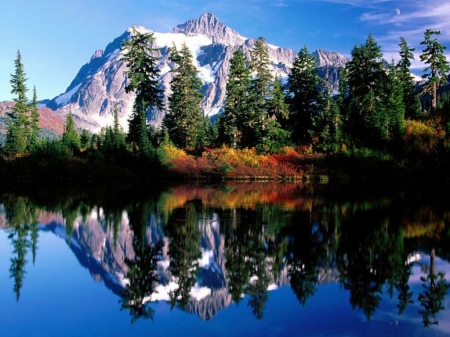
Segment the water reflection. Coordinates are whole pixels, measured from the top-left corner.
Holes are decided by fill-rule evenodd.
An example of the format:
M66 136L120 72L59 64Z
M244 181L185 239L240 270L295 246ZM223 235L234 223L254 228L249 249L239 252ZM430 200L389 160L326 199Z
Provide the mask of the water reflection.
M132 247L135 255L131 258L125 256L125 263L128 268L124 288L121 292L121 299L120 301L122 310L128 309L132 318L132 323L141 318L153 319L154 311L149 305L149 298L154 292L160 278L157 269L157 262L161 259L162 241L152 242L148 242L146 235L147 224L145 220L149 218L151 211L145 203L136 203L129 208L128 214L132 233ZM119 216L115 213L113 230L114 234L114 245L117 246L117 237Z
M332 187L295 184L236 184L216 187L200 186L181 186L168 189L124 188L56 194L40 191L24 194L4 193L0 196L5 228L13 248L9 274L14 280L13 290L18 301L25 281L27 252L32 251L33 264L37 257L39 229L53 232L63 238L83 265L99 280L120 297L120 309L129 311L132 322L140 318L153 319L155 312L151 302L161 300L168 301L172 307L195 313L205 320L210 319L219 311L233 303L239 304L246 296L248 305L256 318L263 319L270 291L288 284L301 305L305 307L316 292L318 285L329 282L339 282L348 293L350 305L364 314L369 321L379 307L384 295L398 299L397 307L399 316L417 299L421 309L417 313L426 327L439 323L439 312L443 310L448 288L445 272L436 268L436 255L445 260L449 258L450 208L439 196L396 189L390 192L364 194L359 188L336 189ZM410 283L413 264L421 264L423 290L415 295ZM416 257L430 255L430 263L425 263Z

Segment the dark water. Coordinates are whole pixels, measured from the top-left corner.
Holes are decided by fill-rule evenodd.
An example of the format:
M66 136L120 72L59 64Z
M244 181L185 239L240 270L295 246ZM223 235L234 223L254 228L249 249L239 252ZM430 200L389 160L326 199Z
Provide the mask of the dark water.
M37 188L26 191L1 191L0 199L0 336L189 336L195 334L218 336L444 336L450 335L450 318L447 275L450 271L450 205L446 186L344 186L289 184L241 184L214 186L185 185L168 188L157 186L114 186L57 190Z

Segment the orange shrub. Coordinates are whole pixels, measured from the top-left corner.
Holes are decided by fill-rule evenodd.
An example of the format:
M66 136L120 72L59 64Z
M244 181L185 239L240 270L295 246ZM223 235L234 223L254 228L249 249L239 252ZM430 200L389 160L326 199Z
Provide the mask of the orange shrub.
M270 155L258 154L255 148L237 149L223 147L216 149L210 149L203 152L201 157L196 158L177 148L172 145L165 145L160 148L160 156L173 173L174 172L186 175L217 175L233 177L240 177L240 176L253 177L299 176L303 173L298 163L299 155L291 148L286 148L286 155Z
M427 124L421 121L406 120L405 134L403 138L405 142L406 148L409 151L417 150L421 152L428 153L433 153L437 151L437 147L445 137L445 132L441 128L436 125L432 123Z

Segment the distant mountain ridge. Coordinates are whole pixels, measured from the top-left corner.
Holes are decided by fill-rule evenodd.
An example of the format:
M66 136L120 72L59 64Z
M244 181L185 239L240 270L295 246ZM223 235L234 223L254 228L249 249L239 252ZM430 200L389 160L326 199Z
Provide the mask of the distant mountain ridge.
M175 44L178 48L185 42L194 56L194 62L199 72L199 76L203 83L202 92L204 96L202 107L205 114L212 117L221 112L224 99L230 59L235 51L240 47L247 56L254 45L255 39L243 37L236 31L222 23L212 13L205 13L198 19L193 19L177 26L169 33L154 32L155 42L155 47L160 48L160 61L158 65L161 75L159 79L161 87L165 91L166 105L170 92L171 70L174 66L168 59L169 53L168 48ZM147 28L139 26L133 26L106 46L105 51L99 50L95 51L90 60L81 67L77 75L64 93L52 99L46 106L64 114L68 112L69 107L77 118L76 123L79 128L86 128L95 132L102 127L113 125L113 107L118 106L120 124L126 129L128 125L127 121L132 111L132 106L135 95L131 93L125 93L127 78L125 74L126 66L121 60L121 51L122 41L130 39L134 29L143 32L153 32ZM347 61L343 55L318 49L313 54L318 61L319 73L323 76L327 72L331 83L332 90L337 90L338 71ZM296 54L293 50L268 44L268 51L270 56L273 74L281 78L286 78L290 72ZM164 115L164 111L150 111L147 116L150 123L160 125Z

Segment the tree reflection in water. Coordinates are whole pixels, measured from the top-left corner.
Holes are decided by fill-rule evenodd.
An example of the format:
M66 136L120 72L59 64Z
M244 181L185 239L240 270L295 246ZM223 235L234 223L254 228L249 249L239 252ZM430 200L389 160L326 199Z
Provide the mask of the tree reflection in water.
M25 267L27 263L26 256L30 248L33 256L33 264L35 263L38 237L37 229L36 210L34 206L28 199L20 197L16 198L7 194L4 200L5 215L8 227L10 231L8 237L11 241L14 255L11 259L10 272L10 277L14 279L14 284L13 289L16 296L16 301L19 301L24 279L26 272Z
M422 315L422 321L425 327L429 327L431 325L438 325L439 323L436 316L439 312L445 309L442 303L444 298L448 292L449 286L445 278L445 272L436 272L435 259L435 249L433 246L430 253L430 266L427 268L423 268L427 271L426 276L421 276L423 292L419 294L418 299L423 309L418 312Z
M202 204L201 200L193 200L187 201L184 208L178 208L171 214L165 227L165 233L170 239L169 249L170 263L169 269L171 270L173 281L179 286L169 293L171 306L173 308L177 305L185 310L190 300L190 294L192 287L196 284L196 279L199 269L199 263L198 261L201 256L200 247L201 234L199 230L199 212L201 212Z
M122 292L122 297L120 301L122 310L129 310L132 319L132 323L141 318L153 320L154 311L150 304L150 297L154 292L159 280L159 274L157 270L157 264L161 257L161 253L163 245L162 240L155 243L148 242L147 235L147 220L150 216L151 210L150 206L146 203L140 202L135 202L129 209L128 215L129 215L130 226L133 231L133 238L132 243L134 254L133 258L125 258L125 262L129 269L126 277L127 283ZM114 229L119 227L114 225ZM118 237L115 233L114 238Z
M150 297L154 292L159 280L159 275L157 271L157 263L160 258L162 243L152 244L147 244L140 242L135 245L135 241L140 241L133 239L133 245L135 249L135 255L134 259L126 259L125 262L129 268L129 270L126 276L128 282L122 292L122 297L120 300L122 310L129 310L133 322L141 318L153 320L154 312L150 305Z
M94 209L103 209L105 218L97 217L101 229L113 231L111 247L117 250L123 211L127 212L132 238L132 251L124 251L127 283L121 294L121 309L129 311L133 322L140 318L153 319L154 312L149 302L164 272L164 282L170 281L176 285L169 294L170 305L187 311L193 299L190 293L197 282L201 286L200 260L207 235L204 224L214 217L219 225L218 234L223 242L216 249L217 267L223 275L220 284L235 303L239 304L246 295L255 318L262 319L271 288L289 283L301 306L305 306L314 295L319 283L339 281L348 292L351 306L363 312L370 321L385 294L398 299L398 313L402 314L415 297L409 283L412 269L409 257L420 248L430 252L430 266L422 265L426 275L422 277L423 291L416 295L421 306L420 315L425 326L438 324L438 314L442 309L448 286L444 273L435 269L436 255L448 260L450 232L449 224L450 212L440 201L431 197L405 200L405 194L379 197L360 195L349 197L350 192L331 197L323 195L312 188L299 185L235 185L220 189L195 186L176 187L169 192L146 195L147 191L138 197L133 192L117 197L103 195L98 191L94 194L84 193L63 197L59 195L56 201L20 197L10 194L0 194L13 251L10 267L10 275L14 280L14 292L19 300L26 270L26 256L30 251L35 263L37 250L39 215L48 212L61 214L69 243L76 226L84 226L88 214ZM157 238L148 226L158 218L157 226L161 237ZM171 262L167 270L158 269L158 262L164 258ZM83 244L83 249L89 249L89 244ZM168 242L168 250L163 245Z

